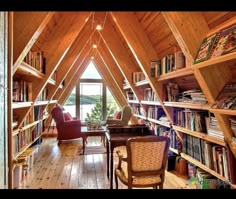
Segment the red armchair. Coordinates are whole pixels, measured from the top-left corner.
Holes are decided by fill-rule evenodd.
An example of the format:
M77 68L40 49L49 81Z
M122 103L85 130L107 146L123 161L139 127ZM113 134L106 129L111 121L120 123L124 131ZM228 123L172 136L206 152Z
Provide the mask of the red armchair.
M64 112L64 110L62 106L58 105L56 105L53 109L51 113L54 120L55 120L58 133L58 138L57 136L58 142L58 144L60 144L62 140L66 140L82 138L83 142L83 153L84 155L85 142L85 138L83 134L81 132L81 124L80 120L73 118L68 112Z

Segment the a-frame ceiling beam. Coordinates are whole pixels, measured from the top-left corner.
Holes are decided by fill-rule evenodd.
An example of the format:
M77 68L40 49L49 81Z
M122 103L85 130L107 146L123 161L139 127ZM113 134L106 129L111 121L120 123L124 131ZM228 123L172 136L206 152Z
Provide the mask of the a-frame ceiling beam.
M91 46L87 45L86 45L84 49L82 51L80 55L76 61L73 65L72 68L68 74L65 78L64 80L65 82L65 87L64 85L63 89L59 89L53 98L59 100L60 103L63 105L66 99L69 95L72 90L76 85L77 80L78 78L82 73L84 69L82 68L81 67L81 66L85 59L86 58L89 56L91 50Z
M91 25L90 27L91 20L89 20L87 24L85 26L83 30L78 36L75 41L72 45L65 57L59 65L57 69L57 78L56 83L57 81L57 86L49 90L48 97L50 99L53 97L59 88L61 84L71 69L73 73L75 71L77 66L75 65L74 64L80 56L83 50L87 44L89 39L92 35L94 32L91 31Z
M121 93L119 88L118 86L112 77L110 73L107 69L107 67L106 65L100 56L101 55L97 55L94 59L94 63L96 66L106 84L117 101L117 102L119 105L121 107L128 104L127 103L125 96Z
M94 61L99 71L100 71L105 82L109 88L111 92L117 101L117 102L121 108L122 107L126 105L128 105L125 95L121 92L119 87L116 83L111 75L110 71L108 70L106 64L100 55L98 56L96 56ZM137 124L138 122L137 118L136 117L132 115L131 119L131 123L133 124Z
M120 70L116 63L113 59L107 47L104 43L104 42L100 37L100 33L99 35L98 31L93 35L93 39L98 42L98 47L96 51L95 49L95 55L94 57L99 54L99 55L103 61L105 65L103 66L106 66L108 71L109 71L109 75L111 75L113 79L118 86L118 88L123 95L125 96L125 93L123 89L123 85L124 79L123 75ZM105 62L104 58L105 56L106 60ZM99 52L100 50L101 52L101 53Z
M145 32L143 29L134 13L128 12L111 12L110 14L111 16L128 45L136 60L154 92L155 92L160 99L160 102L169 120L171 121L171 112L170 108L164 106L163 102L162 101L163 83L161 82L157 82L155 78L151 77L150 72L150 65L151 61L159 60L155 50Z
M125 78L121 72L119 68L108 50L106 45L105 45L103 40L102 39L98 48L98 53L101 57L108 68L111 74L113 79L114 79L118 86L120 90L123 94L125 97L125 93L123 89L124 78Z
M140 71L138 67L129 56L127 53L127 49L124 47L119 38L119 36L112 25L109 20L107 20L104 29L100 32L102 39L109 50L110 54L113 58L123 75L127 81L129 83L132 90L137 97L140 102L143 96L143 92L139 89L133 84L132 74L135 72Z
M83 61L82 61L78 71L75 74L66 89L61 96L60 95L59 102L60 104L64 104L69 95L73 89L77 84L79 80L81 75L91 60L90 61L90 56L89 55L85 57L84 57Z
M35 86L33 94L33 101L35 101L36 100L38 96L45 87L47 83L47 82L51 76L55 71L72 45L78 35L84 26L86 22L86 19L90 17L91 13L89 12L77 12L73 13L62 13L60 20L57 25L53 30L53 31L47 39L41 49L47 59L46 64L46 75L45 79L35 84Z
M13 63L14 65L13 70L13 74L14 74L20 64L42 32L52 17L54 13L55 12L14 12L13 16L14 20L13 27L14 25L13 32L14 30L13 35L14 35L13 40L13 46L14 44L13 53Z

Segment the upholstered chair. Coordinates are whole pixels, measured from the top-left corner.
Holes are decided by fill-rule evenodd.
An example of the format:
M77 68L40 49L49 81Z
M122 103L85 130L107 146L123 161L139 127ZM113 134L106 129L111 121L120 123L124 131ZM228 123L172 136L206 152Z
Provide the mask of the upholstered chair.
M115 164L115 177L116 189L118 189L118 179L123 183L128 186L128 189L131 189L133 187L151 187L156 188L163 189L163 185L165 178L165 172L168 154L168 151L170 143L170 138L163 136L143 136L141 137L133 137L128 139L125 149L119 150L116 151L119 159L117 164Z
M84 152L84 145L85 139L82 133L81 132L81 124L80 120L73 118L70 114L70 113L64 111L63 107L59 105L56 105L51 112L53 118L56 124L58 135L57 140L58 138L58 144L60 144L62 140L66 140L82 138L83 140L83 154Z
M113 114L117 117L110 119L109 118L106 120L106 124L109 124L107 125L112 124L121 125L125 126L128 125L130 119L132 115L132 110L130 106L126 105L127 106L123 106L121 111L119 115L119 112L116 112L116 114Z

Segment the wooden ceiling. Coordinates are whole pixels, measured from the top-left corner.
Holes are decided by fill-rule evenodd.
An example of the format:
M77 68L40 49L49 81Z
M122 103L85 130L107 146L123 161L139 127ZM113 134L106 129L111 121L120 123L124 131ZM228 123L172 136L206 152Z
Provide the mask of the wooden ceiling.
M13 17L13 55L14 73L17 69L19 64L31 48L34 51L42 51L47 59L47 72L46 77L48 80L57 69L59 84L64 80L68 82L68 86L67 91L59 91L58 88L51 91L50 96L54 98L65 95L62 99L65 100L70 90L74 87L83 71L89 62L91 57L94 57L93 61L102 75L113 94L118 100L120 105L126 105L125 94L122 88L123 81L125 77L132 86L132 72L143 71L145 75L149 75L150 60L156 60L164 56L175 49L182 49L183 52L188 54L188 61L192 62L202 39L210 30L215 28L229 19L236 16L236 12L130 12L14 12ZM194 32L188 32L188 38L192 41L187 50L177 32L176 28L173 24L173 18L176 20L185 20L189 25L193 25L193 17L199 22L195 26L202 26L197 29L191 28ZM36 91L39 92L46 86L47 80L38 84ZM139 96L143 95L142 90L136 87L131 86L134 92ZM96 24L101 24L104 28L100 31L96 30ZM92 44L97 44L97 49L92 49ZM152 87L155 82L148 78Z

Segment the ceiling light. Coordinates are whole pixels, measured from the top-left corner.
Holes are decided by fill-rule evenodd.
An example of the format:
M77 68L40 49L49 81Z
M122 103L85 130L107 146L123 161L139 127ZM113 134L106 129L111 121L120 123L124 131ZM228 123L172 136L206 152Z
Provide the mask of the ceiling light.
M99 23L96 27L96 30L102 30L102 27Z
M93 48L97 48L97 45L95 44L93 44Z
M91 59L94 59L94 56L91 56Z

